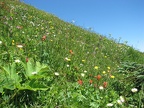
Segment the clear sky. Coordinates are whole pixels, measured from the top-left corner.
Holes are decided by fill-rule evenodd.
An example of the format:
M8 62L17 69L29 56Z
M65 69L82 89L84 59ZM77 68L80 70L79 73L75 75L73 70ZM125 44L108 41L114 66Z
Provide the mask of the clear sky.
M123 42L128 41L128 45L132 46L140 51L144 52L144 0L22 0L27 4L29 4L39 9L47 12L53 14L63 20L69 22L75 21L75 24L84 28L92 28L95 32L103 35L109 37L109 34L115 39L119 40L121 37L121 42Z

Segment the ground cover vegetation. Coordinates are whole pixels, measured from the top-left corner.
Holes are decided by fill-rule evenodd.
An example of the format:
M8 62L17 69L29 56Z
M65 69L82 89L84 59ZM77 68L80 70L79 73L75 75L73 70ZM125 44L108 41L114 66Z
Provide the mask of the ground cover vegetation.
M113 38L109 38L77 26L72 23L65 22L53 15L39 10L29 5L13 0L0 0L0 107L5 108L106 108L110 107L115 108L144 108L144 53L140 52L129 46L125 43L121 43Z

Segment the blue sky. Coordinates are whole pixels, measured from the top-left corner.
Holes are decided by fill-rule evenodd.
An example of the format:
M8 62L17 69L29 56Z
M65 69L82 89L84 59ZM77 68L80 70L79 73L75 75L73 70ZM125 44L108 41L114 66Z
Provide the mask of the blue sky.
M27 4L29 4L39 9L47 12L53 14L63 20L69 22L75 21L75 24L84 28L92 28L95 32L106 36L109 37L109 34L115 39L119 40L121 37L121 42L123 42L128 41L128 45L132 46L137 49L143 52L144 52L144 0L22 0Z

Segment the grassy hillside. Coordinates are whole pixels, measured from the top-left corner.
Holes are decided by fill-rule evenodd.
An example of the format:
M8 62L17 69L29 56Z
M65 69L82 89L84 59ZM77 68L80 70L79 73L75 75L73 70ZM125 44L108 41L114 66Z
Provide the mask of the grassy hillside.
M20 107L25 108L29 107L36 108L85 108L106 108L111 103L112 107L117 108L133 108L135 107L142 108L144 99L143 87L144 59L144 54L123 43L119 43L117 40L109 39L104 36L89 31L81 28L70 23L65 22L53 15L36 9L33 7L17 1L11 0L0 0L0 59L0 71L1 75L0 84L0 99L1 107L19 108ZM130 90L135 87L139 92L135 94Z

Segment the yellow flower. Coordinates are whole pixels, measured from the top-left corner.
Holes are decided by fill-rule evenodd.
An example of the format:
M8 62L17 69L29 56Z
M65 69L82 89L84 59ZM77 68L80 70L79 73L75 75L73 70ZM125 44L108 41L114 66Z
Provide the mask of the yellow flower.
M106 74L106 72L104 71L101 73Z
M106 68L110 70L110 67L108 67Z
M85 62L85 60L82 60L82 62Z
M116 77L112 75L109 77L114 78Z
M12 41L12 45L15 45L15 41L13 39Z
M97 66L94 67L97 71L99 67Z

